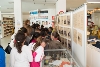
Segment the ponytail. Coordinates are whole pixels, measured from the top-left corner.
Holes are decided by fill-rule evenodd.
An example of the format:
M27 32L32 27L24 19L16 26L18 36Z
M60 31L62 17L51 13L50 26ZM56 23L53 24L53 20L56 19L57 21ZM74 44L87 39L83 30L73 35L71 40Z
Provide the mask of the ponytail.
M26 38L24 33L22 32L18 32L15 37L16 43L15 41L15 46L19 54L20 53L22 52L21 48L22 50L23 42L24 42Z
M42 37L41 35L39 38L38 36L36 43L33 48L33 50L36 50L37 47L41 45L41 42L43 38Z

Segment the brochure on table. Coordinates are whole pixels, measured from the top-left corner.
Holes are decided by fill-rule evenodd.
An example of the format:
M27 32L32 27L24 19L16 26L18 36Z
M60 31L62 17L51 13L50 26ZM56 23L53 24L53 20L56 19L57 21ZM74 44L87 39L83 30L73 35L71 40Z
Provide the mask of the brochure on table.
M75 10L71 12L66 12L68 13L61 14L58 16L57 17L57 23L56 27L58 31L58 33L59 33L61 37L61 41L63 45L62 46L69 50L73 57L81 67L86 67L86 48L87 40L87 36L86 31L87 33L87 26L86 28L87 24L87 5L85 4L81 6Z

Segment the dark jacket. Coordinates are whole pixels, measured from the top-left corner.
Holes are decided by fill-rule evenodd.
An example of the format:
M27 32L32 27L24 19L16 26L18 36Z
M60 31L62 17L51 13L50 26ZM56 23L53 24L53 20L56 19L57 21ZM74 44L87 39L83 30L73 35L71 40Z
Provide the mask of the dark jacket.
M52 40L49 42L49 45L48 43L44 49L46 50L49 49L62 49L61 45L62 47L62 45L60 41L56 40Z

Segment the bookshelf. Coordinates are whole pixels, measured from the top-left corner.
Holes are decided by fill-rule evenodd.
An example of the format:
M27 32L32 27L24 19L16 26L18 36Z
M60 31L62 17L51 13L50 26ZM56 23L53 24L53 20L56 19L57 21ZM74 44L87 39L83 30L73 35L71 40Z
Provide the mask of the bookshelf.
M2 28L2 37L5 37L12 34L12 29L14 28L13 23L13 18L11 18L3 17Z

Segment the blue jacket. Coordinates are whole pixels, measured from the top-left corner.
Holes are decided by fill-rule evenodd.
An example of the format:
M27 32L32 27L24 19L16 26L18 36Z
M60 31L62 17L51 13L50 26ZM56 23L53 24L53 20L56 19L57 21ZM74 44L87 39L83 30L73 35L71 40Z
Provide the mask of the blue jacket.
M0 67L6 67L5 60L5 52L1 46L0 48Z

